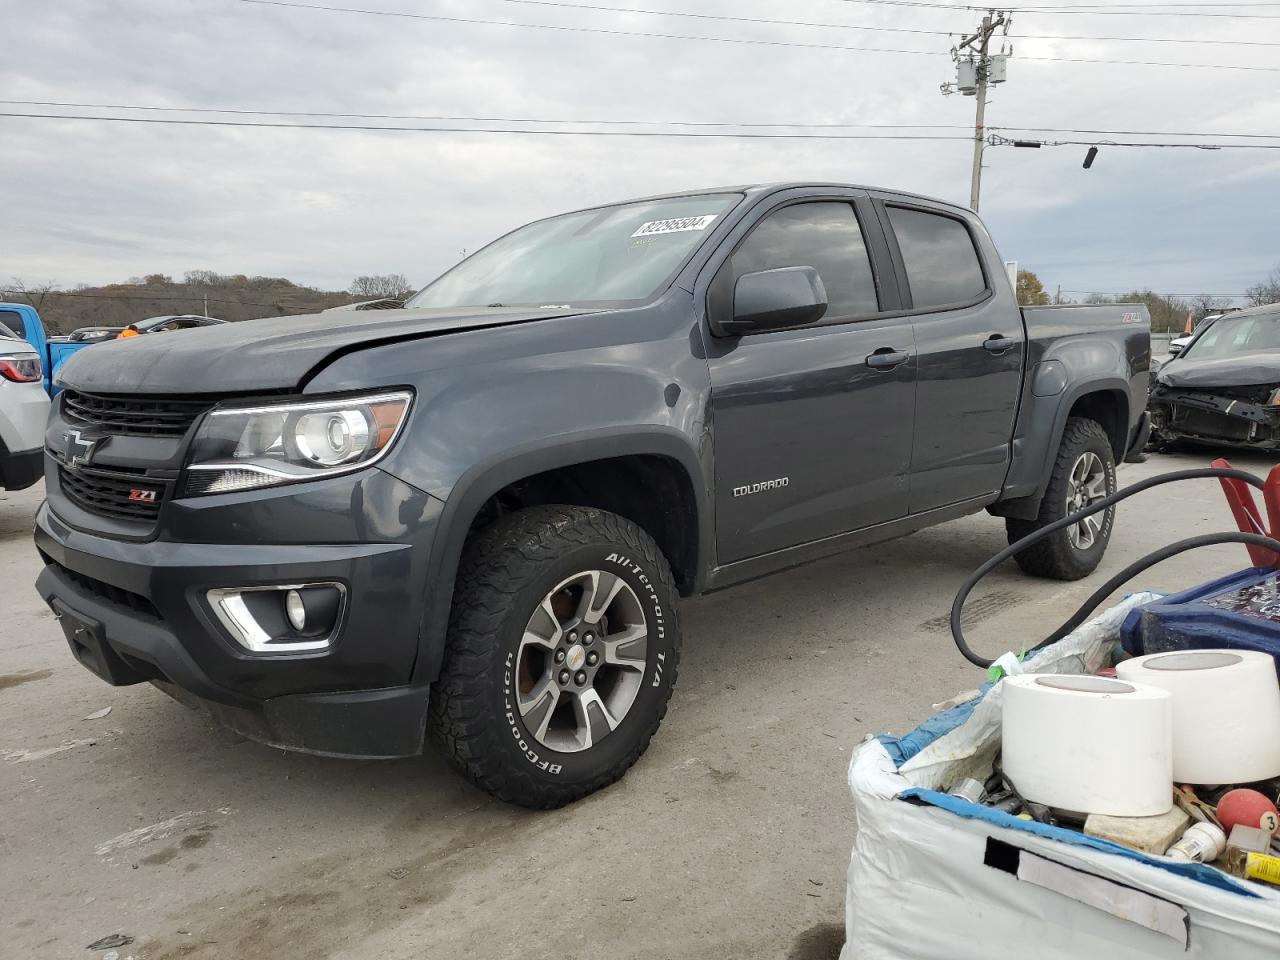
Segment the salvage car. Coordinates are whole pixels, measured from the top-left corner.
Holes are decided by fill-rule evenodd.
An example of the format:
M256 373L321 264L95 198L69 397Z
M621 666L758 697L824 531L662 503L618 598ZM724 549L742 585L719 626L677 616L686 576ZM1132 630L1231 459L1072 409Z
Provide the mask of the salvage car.
M1207 315L1194 323L1192 332L1181 335L1170 340L1168 350L1171 355L1175 356L1188 346L1195 336L1202 332L1223 314L1219 313Z
M1152 378L1149 405L1152 445L1158 450L1182 440L1280 450L1280 303L1232 311L1201 327L1177 357L1161 365Z
M451 268L400 308L271 318L101 346L68 363L46 436L48 501L38 511L35 541L46 564L36 586L57 615L76 659L112 685L150 681L249 736L281 747L353 757L413 756L432 738L461 772L493 795L530 807L558 807L617 780L643 753L665 714L680 656L679 600L986 509L1018 538L1114 491L1116 463L1144 446L1150 330L1142 305L1019 307L993 242L973 211L916 195L840 185L792 184L728 188L626 202L552 217L514 230ZM1110 512L1067 527L1018 556L1029 573L1075 580L1097 567L1113 529Z
M228 321L202 315L160 315L130 324L121 330L117 336L118 339L126 339L145 334L178 331L223 324Z

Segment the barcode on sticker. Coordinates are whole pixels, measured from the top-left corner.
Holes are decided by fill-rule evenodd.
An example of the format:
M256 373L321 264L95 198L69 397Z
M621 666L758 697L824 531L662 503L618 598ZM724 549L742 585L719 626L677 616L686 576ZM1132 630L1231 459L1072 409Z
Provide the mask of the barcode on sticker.
M1274 884L1280 885L1280 857L1272 856L1251 851L1247 853L1245 873L1246 877Z
M631 237L640 237L668 233L704 230L716 219L717 215L704 215L700 216L650 221L643 224L633 233Z

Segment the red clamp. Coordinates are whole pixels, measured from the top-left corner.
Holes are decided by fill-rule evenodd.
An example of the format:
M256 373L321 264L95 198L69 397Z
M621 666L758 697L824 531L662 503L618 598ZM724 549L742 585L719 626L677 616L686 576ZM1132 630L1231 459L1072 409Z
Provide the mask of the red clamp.
M1242 532L1260 534L1276 539L1280 528L1280 464L1270 471L1264 484L1263 499L1267 512L1269 527L1265 527L1249 486L1241 480L1230 478L1219 478L1238 527ZM1280 554L1260 546L1246 545L1251 560L1256 567L1280 569ZM1217 458L1210 465L1215 468L1232 469L1232 465L1224 458Z

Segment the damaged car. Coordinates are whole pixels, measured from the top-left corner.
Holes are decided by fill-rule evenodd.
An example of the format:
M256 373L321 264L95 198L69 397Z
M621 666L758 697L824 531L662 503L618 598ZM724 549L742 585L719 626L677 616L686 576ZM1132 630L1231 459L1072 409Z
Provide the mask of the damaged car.
M1182 440L1280 450L1280 303L1233 311L1202 327L1176 358L1162 365L1153 376L1149 399L1152 447L1159 450Z

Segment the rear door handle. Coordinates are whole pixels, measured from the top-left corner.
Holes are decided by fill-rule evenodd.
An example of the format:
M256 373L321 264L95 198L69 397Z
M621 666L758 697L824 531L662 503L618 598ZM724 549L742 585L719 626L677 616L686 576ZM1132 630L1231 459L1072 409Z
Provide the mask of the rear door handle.
M992 334L983 344L983 348L993 354L999 355L1009 350L1017 345L1018 341L1012 338L1006 337L1000 334Z
M894 368L906 362L911 357L908 353L897 350L891 347L882 347L866 357L865 361L868 367L880 370L886 370Z

